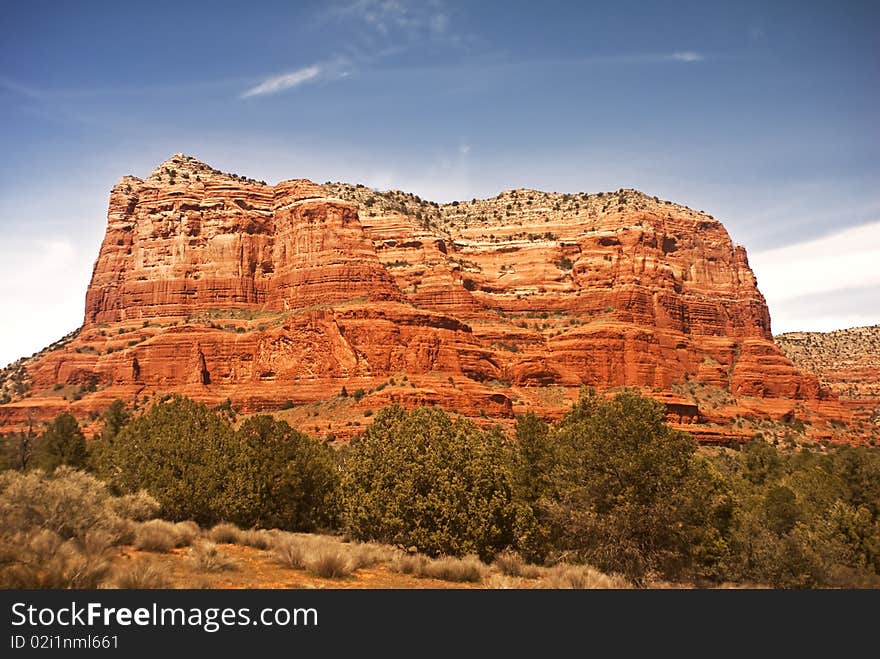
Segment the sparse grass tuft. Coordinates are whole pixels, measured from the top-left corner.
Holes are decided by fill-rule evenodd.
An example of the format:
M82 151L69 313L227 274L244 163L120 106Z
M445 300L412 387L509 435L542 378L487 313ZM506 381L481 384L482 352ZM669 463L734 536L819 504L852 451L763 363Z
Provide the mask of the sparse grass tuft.
M135 533L134 545L136 549L157 552L168 552L177 547L190 545L199 533L198 526L193 522L184 522L174 523L163 520L150 520L139 525Z
M178 536L177 547L190 546L201 533L201 530L197 523L193 521L183 521L174 524L174 530Z
M630 584L624 578L614 575L606 575L589 566L564 564L560 564L549 569L539 585L541 587L553 589L618 589L629 588Z
M204 572L217 572L237 570L239 566L237 561L225 554L219 551L215 543L208 541L197 541L189 550L190 561L196 570Z
M159 502L144 490L142 490L135 494L131 494L112 499L110 502L110 507L115 513L121 517L140 522L155 518L158 513L160 506Z
M308 563L308 570L320 577L334 579L342 578L350 576L353 570L351 563L346 555L338 549L323 549L317 556L317 557Z
M142 524L137 530L134 543L134 547L139 550L157 552L168 552L177 546L177 541L178 537L174 530L174 524L163 520L153 520Z
M306 566L305 553L302 544L291 538L284 538L275 544L273 553L274 559L282 566L292 569L304 569Z
M463 558L445 557L433 560L427 563L423 570L422 576L453 582L464 582L477 583L482 582L486 567L476 556L467 556Z
M426 557L420 554L400 554L388 563L388 570L402 574L416 576L421 576L428 561Z
M125 566L117 568L112 581L112 585L121 589L160 589L170 587L170 583L166 575L166 571L159 562L151 559L144 559L131 562Z
M262 529L251 529L253 530L242 531L238 543L247 546L262 550L266 550L272 548L274 541L273 535L269 531Z
M211 540L216 543L223 544L240 544L243 537L242 531L234 525L229 523L218 523L205 535Z
M510 550L499 553L496 557L493 564L503 575L517 577L522 576L524 566L524 562L519 554Z
M353 570L370 567L381 563L385 563L393 559L397 554L396 550L388 546L375 543L358 543L347 547Z

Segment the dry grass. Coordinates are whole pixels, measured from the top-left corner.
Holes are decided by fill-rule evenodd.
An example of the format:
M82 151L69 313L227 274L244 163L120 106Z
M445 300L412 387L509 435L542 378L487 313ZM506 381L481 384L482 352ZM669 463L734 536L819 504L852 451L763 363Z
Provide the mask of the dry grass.
M119 544L120 544L120 534L115 532L112 533L103 529L95 529L89 531L81 538L75 541L82 552L88 555L96 555L106 553Z
M429 562L424 566L421 576L453 582L481 583L486 572L486 566L475 556L467 556L463 558L445 557L436 559Z
M420 576L423 574L425 566L428 562L427 558L420 554L400 554L389 562L387 566L389 570L405 575Z
M397 556L398 551L392 547L385 545L369 542L371 543L357 543L346 547L348 551L353 570L370 567L388 562Z
M157 500L148 494L144 489L135 494L125 495L111 500L110 505L112 510L121 517L136 521L145 521L155 518L159 511L160 505Z
M526 579L537 579L541 577L543 573L543 568L536 565L530 564L524 564L521 572L520 577Z
M243 532L235 525L228 523L218 523L205 534L209 539L216 543L223 544L242 544Z
M0 588L96 588L109 576L114 547L132 540L132 522L126 516L131 502L121 505L108 493L104 484L88 474L62 466L51 475L38 471L23 473L8 470L0 475Z
M275 538L272 532L262 529L254 530L242 531L238 543L247 546L263 550L267 550L272 548L275 542Z
M273 555L277 563L285 567L292 569L304 569L306 566L306 554L302 544L291 538L284 538L274 545Z
M111 557L105 549L91 553L77 540L64 540L54 531L38 530L29 534L19 534L11 539L5 539L0 546L0 588L32 589L37 588L63 589L67 588L90 589L98 587L109 574L111 567Z
M524 561L518 553L513 551L505 551L497 555L493 564L503 575L517 577L522 576L524 565Z
M338 549L323 549L316 557L307 563L307 567L309 571L318 576L325 578L335 579L347 577L351 575L353 571L352 565L345 553Z
M629 583L621 577L602 573L589 566L564 564L559 564L547 570L537 587L553 589L622 589L632 587Z
M177 547L181 539L175 528L175 524L164 520L151 520L140 525L137 529L135 534L134 547L139 550L155 552L168 552Z
M327 578L342 578L350 575L356 570L391 561L399 552L390 546L373 543L347 543L337 538L327 536L277 532L269 534L273 537L272 545L275 562L292 569L306 569L314 574Z
M193 520L174 523L174 530L178 537L178 546L190 546L201 533L200 527Z
M387 562L387 567L390 571L422 578L430 578L452 582L481 583L488 572L488 567L475 556L467 556L463 558L449 557L443 557L431 560L420 554L398 554Z
M167 576L166 570L157 561L150 559L135 560L115 570L111 584L115 587L121 589L156 589L169 588L171 584Z
M107 577L111 571L111 558L106 554L87 554L77 548L73 542L69 541L62 545L58 552L48 563L42 571L42 580L41 588L96 589Z
M104 484L88 474L62 466L50 476L38 470L23 474L15 471L0 472L0 517L3 521L2 533L28 532L37 529L51 530L66 539L83 537L88 531L99 529L117 533L126 526L126 521L111 507L112 499Z
M218 572L229 571L238 569L238 562L225 554L219 551L215 543L208 541L198 541L190 548L189 553L190 561L192 565L197 571L206 572Z
M218 579L208 574L237 570L243 565L252 565L251 551L268 570L283 574L285 570L271 565L273 561L284 568L302 570L322 579L343 579L360 569L384 566L365 575L363 584L406 583L407 577L438 579L452 583L477 584L497 588L614 588L629 587L621 577L604 575L586 566L562 565L547 569L527 564L513 552L501 553L490 568L475 557L430 559L421 554L407 554L392 546L375 543L346 542L340 537L252 529L245 531L231 524L218 524L203 535L198 525L191 521L174 523L160 519L141 520L154 514L155 505L145 493L119 498L112 498L101 483L87 474L60 467L52 477L38 472L2 472L0 481L0 588L163 588L176 583L209 585ZM169 553L167 557L128 557L129 551L118 548L130 542L139 551ZM250 546L253 550L230 546L227 552L218 550L217 543ZM171 550L191 544L187 558ZM279 587L290 587L289 576L277 576ZM260 587L262 577L247 575L252 587ZM168 568L173 564L181 565L176 571ZM308 574L296 577L308 582ZM353 579L344 586L358 585Z

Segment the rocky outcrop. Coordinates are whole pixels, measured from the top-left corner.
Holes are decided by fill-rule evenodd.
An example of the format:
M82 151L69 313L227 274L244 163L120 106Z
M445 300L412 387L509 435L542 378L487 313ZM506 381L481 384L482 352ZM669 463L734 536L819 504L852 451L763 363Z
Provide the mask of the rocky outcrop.
M846 415L814 374L801 371L773 344L769 313L742 247L734 246L722 224L708 215L631 190L577 196L513 189L490 199L440 205L400 192L381 193L359 186L291 180L273 186L216 170L192 158L176 154L144 179L125 177L111 191L106 232L87 293L83 327L75 337L21 366L30 388L0 409L0 426L13 427L44 402L54 410L74 387L73 410L92 411L116 397L148 396L177 391L207 401L231 400L243 412L315 405L317 432L348 436L358 429L351 415L390 402L442 405L470 416L505 419L528 409L558 417L584 384L604 389L633 385L662 398L683 382L697 381L728 391L737 400L730 413L779 416L796 413L817 421ZM674 400L669 415L692 426L702 420L689 401ZM343 389L365 391L328 411Z
M841 404L847 409L852 411L854 425L859 432L880 443L880 325L826 332L795 332L778 335L775 339L785 355L800 368L817 376L822 385L827 387L837 395Z
M880 399L880 325L825 332L792 332L776 336L775 340L785 354L801 369L816 374L821 382L842 397L853 399Z

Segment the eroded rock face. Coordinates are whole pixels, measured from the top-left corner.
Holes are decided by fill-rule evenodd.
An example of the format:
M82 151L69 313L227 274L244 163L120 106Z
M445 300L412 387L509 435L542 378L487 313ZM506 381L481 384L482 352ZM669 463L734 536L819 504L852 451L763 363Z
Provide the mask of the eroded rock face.
M308 181L286 181L274 187L221 174L190 158L178 155L157 168L146 180L125 177L111 191L107 230L86 296L85 329L99 324L147 319L158 321L183 318L213 308L261 308L286 309L335 302L365 294L372 299L395 299L399 294L359 224L356 206L340 200L327 199L323 188Z
M729 391L736 400L728 415L844 415L814 375L799 371L772 341L769 312L742 247L734 246L721 223L704 214L630 190L594 195L565 195L514 189L491 199L440 206L403 193L377 193L364 187L293 180L273 186L217 171L187 156L175 155L143 180L126 176L111 191L106 232L87 293L83 327L71 341L26 363L31 392L0 408L0 424L11 427L40 412L39 396L52 411L63 404L49 392L86 386L73 409L96 410L114 398L177 391L209 402L229 399L243 411L274 409L285 403L311 403L335 397L342 388L370 390L355 408L389 403L438 404L472 416L503 418L528 410L558 417L584 384L604 389L632 385L661 396L684 381L698 381ZM328 414L317 431L351 435L358 428ZM692 403L675 399L670 412L693 425L700 415L680 412Z

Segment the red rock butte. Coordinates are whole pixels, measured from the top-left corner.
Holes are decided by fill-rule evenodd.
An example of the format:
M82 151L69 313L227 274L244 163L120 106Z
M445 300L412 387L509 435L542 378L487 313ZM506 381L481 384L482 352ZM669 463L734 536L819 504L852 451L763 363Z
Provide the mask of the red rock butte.
M474 418L504 421L529 410L552 419L561 416L585 384L603 390L634 386L666 403L671 419L707 442L740 439L751 432L744 423L790 423L800 418L824 438L836 439L835 429L849 414L815 376L797 369L773 342L769 312L742 247L734 245L723 225L708 215L632 190L593 194L563 194L511 189L490 199L440 205L403 192L379 192L360 186L291 180L271 185L219 171L178 153L143 179L126 176L111 189L106 232L86 295L84 322L77 332L4 370L0 430L20 428L30 420L47 420L65 409L82 418L93 417L115 398L143 401L167 393L180 393L215 405L227 399L242 413L288 409L288 416L307 431L348 438L369 422L364 413L389 403L437 405Z

